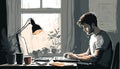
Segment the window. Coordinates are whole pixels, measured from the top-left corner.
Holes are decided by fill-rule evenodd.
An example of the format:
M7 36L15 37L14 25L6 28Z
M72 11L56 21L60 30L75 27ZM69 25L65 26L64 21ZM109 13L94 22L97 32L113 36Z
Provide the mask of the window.
M74 44L72 40L73 40L73 33L72 16L73 13L72 12L73 8L72 10L73 3L72 0L11 0L7 2L12 5L8 7L12 8L8 10L12 10L12 11L9 11L9 21L10 23L14 23L13 26L13 27L15 26L16 32L19 24L21 27L24 26L24 25L29 18L33 18L36 24L40 25L42 27L43 31L37 35L34 35L32 34L31 25L29 25L23 30L20 37L25 39L25 41L23 44L20 40L22 50L26 56L28 52L33 56L36 57L48 55L50 56L54 55L58 55L62 54L67 51L70 51L72 48L73 44ZM11 14L13 10L15 13L14 16L12 15ZM14 17L14 19L13 20L10 16ZM12 31L11 28L7 31ZM26 49L27 48L29 49Z

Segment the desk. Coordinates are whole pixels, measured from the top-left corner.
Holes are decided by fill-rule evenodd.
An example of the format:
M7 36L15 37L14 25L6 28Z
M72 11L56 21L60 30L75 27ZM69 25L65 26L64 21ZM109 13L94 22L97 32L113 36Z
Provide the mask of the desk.
M64 66L54 66L49 63L51 62L45 62L39 61L37 62L33 62L29 65L25 65L24 62L22 65L14 64L4 64L0 65L0 69L77 69L77 64L74 62L61 62L59 63L64 63Z
M64 66L60 67L56 66L46 66L32 65L23 65L25 64L21 65L19 65L13 64L15 65L6 64L2 64L4 65L0 65L0 69L77 69L77 66Z

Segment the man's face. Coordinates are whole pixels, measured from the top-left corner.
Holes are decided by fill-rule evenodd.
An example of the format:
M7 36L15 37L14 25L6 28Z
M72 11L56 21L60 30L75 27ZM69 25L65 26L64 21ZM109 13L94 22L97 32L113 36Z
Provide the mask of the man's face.
M87 24L83 24L85 25L82 25L83 31L85 31L87 35L89 35L94 31L93 27Z

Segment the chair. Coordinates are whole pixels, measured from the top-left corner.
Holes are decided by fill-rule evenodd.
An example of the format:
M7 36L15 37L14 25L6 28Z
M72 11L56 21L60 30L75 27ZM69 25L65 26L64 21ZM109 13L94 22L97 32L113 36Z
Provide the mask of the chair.
M117 42L115 49L113 52L113 57L111 67L111 69L119 69L119 42Z

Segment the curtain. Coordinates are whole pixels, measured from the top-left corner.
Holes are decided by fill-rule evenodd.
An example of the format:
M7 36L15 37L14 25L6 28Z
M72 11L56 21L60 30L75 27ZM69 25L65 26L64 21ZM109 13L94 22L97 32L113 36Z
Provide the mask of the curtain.
M72 1L68 0L69 5L68 3L68 10L70 7L70 11L69 9L68 14L67 18L68 16L67 29L68 29L67 32L67 44L66 47L67 45L66 49L68 49L66 51L70 52L74 52L74 40L75 42L74 37L74 32L75 34L74 29L74 0L70 0ZM64 33L66 33L65 31Z
M1 31L0 36L0 64L3 64L7 62L6 59L6 53L7 55L6 50L6 45L5 41L7 41L3 38L7 36L7 19L6 6L6 0L0 0L0 33Z
M89 42L88 44L89 39L85 32L81 29L80 29L76 23L79 19L82 14L89 11L89 0L75 0L74 5L74 17L75 25L74 23L75 33L75 41L74 48L75 46L74 51L76 53L82 53L86 51L88 47Z
M16 31L20 28L21 24L19 22L18 24L19 18L17 16L19 12L18 7L18 6L20 3L18 5L18 1L16 0L8 0L6 1L7 5L7 9L8 19L8 25L7 23L8 27L7 25L8 29L8 36L10 36L14 35Z
M9 42L11 47L9 48L11 48L11 52L14 53L19 52L18 41L16 37L16 33L18 30L19 29L20 29L21 24L17 21L19 21L19 18L17 16L19 12L18 8L18 4L19 5L17 0L8 0L6 1L7 11L7 22L8 20L7 24L7 28L8 36L7 34L8 40Z

